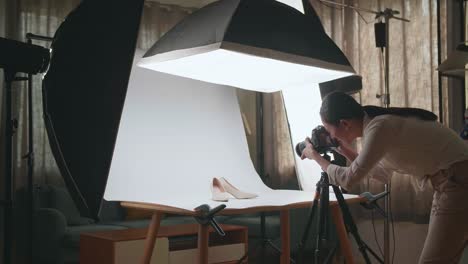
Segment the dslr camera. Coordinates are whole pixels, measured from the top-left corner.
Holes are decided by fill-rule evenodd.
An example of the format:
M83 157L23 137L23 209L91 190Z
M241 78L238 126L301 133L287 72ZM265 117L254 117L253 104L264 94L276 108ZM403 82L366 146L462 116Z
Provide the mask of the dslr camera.
M311 143L315 151L316 151L320 154L324 154L333 150L339 146L338 141L332 138L329 133L324 126L320 125L312 130L311 138ZM297 144L295 148L296 152L299 157L302 156L302 152L306 147L306 142L302 141Z

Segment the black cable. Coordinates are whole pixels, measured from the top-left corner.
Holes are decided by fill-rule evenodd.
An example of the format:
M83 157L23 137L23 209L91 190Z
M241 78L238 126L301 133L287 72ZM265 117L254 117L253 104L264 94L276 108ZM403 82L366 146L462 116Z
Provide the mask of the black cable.
M366 20L359 11L360 10L355 9L356 12L360 17L366 24L370 24L371 22Z
M333 9L340 10L340 11L345 9L345 7L338 7L327 4L319 0L317 1L322 5ZM370 24L371 22L366 20L359 11L360 10L354 9L353 9L366 24Z
M343 10L345 8L343 7L338 7L330 5L327 4L319 0L318 1L320 4L333 9L339 10Z
M384 254L382 249L378 240L375 224L374 211L374 209L372 209L371 212L371 220L373 228L374 236L374 238L376 242L377 246L382 257L383 258L384 258ZM367 177L367 188L370 192L370 179L371 178Z
M389 198L389 212L391 223L392 228L393 246L392 263L392 264L394 263L396 248L396 241L394 225L394 221L392 211L391 201L391 197L390 193L391 187L389 187L389 194L388 192ZM391 186L391 184L388 185Z
M374 210L372 210L371 213L372 224L374 233L374 238L376 242L377 246L382 257L383 258L384 258L384 254L379 242L378 239L376 230L375 225Z

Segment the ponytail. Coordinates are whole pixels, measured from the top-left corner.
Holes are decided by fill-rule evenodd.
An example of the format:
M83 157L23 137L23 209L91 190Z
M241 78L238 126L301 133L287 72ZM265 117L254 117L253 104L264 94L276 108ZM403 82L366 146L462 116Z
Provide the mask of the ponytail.
M415 108L411 108L403 107L405 108L395 107L385 108L371 105L363 106L364 111L368 116L372 118L377 116L386 114L399 116L404 117L415 117L422 120L427 121L435 121L439 118L435 114L429 111L423 109Z

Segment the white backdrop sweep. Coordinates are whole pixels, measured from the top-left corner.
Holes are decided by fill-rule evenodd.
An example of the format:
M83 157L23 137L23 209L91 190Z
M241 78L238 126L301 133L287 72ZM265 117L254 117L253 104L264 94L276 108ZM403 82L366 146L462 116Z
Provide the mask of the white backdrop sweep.
M273 190L264 185L254 168L248 152L248 147L236 95L235 88L207 83L169 75L134 66L131 75L104 198L108 200L149 203L191 210L202 204L217 205L221 203L211 200L210 185L213 177L224 177L241 190L258 194L257 198L244 200L232 199L225 203L229 209L242 209L251 207L278 206L313 200L314 192L283 190Z

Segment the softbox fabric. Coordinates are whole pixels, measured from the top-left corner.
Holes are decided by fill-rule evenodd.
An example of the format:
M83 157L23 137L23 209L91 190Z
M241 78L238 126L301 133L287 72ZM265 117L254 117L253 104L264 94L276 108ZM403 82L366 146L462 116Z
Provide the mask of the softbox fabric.
M68 16L56 32L52 45L52 56L50 66L43 83L44 116L51 148L67 187L82 215L97 218L106 183L131 68L142 9L143 0L124 0L118 1L103 0L99 1L84 1L73 11Z
M344 54L327 35L314 12L307 15L285 4L271 0L220 0L204 7L184 19L168 32L147 51L139 65L146 68L188 78L245 89L268 92L275 91L307 83L317 83L331 80L352 74L354 70ZM244 83L238 79L247 79Z
M279 52L301 56L305 58L313 58L336 64L347 66L352 69L348 60L337 46L326 34L319 20L311 15L305 15L288 5L272 0L222 0L213 3L197 11L183 20L153 45L143 57L148 57L172 51L193 48L221 42L228 42Z

